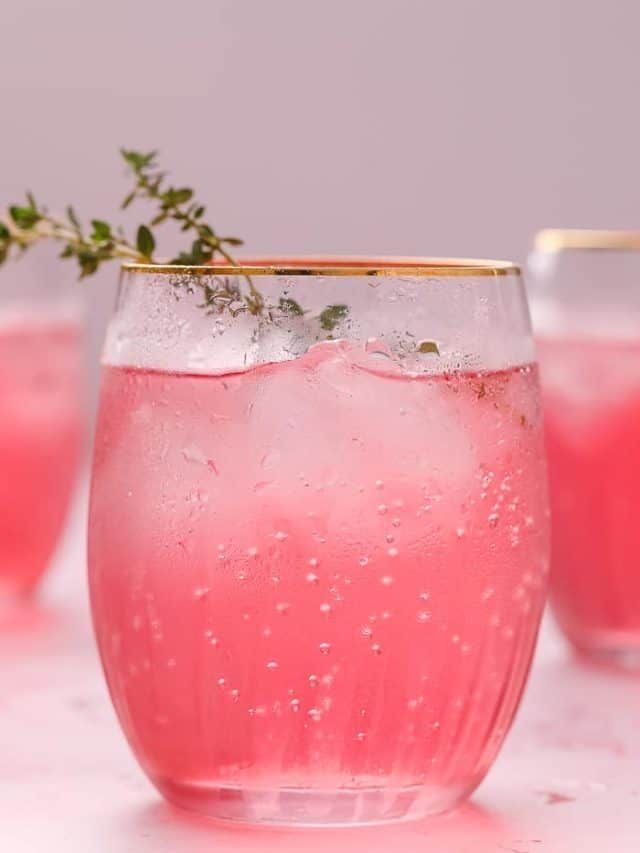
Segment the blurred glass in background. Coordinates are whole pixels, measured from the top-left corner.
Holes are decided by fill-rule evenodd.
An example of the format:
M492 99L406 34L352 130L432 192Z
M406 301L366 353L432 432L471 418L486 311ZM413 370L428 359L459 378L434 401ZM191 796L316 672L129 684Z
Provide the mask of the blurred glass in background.
M16 261L9 261L0 269L0 601L9 602L31 593L49 564L64 525L83 448L85 411L83 371L84 327L83 291L77 284L74 268L55 262L56 247L37 246Z
M552 531L551 603L557 618L569 639L581 651L627 665L640 666L640 526L637 515L640 468L640 233L585 230L543 230L537 235L529 266L529 289L541 368L551 489Z

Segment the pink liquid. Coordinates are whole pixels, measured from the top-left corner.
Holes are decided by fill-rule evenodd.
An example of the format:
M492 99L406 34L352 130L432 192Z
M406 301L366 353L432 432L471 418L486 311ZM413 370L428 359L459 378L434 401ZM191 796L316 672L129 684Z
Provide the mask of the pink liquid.
M638 485L640 481L640 343L628 342L579 340L553 341L540 341L553 525L552 548L552 602L558 618L571 640L582 649L613 653L640 652L640 526L638 522Z
M90 527L91 596L98 641L112 697L127 737L148 775L171 800L224 817L321 823L384 819L445 809L476 785L486 772L511 722L527 673L543 601L547 563L547 524L536 372L532 366L493 373L413 378L379 370L379 365L337 344L319 346L298 360L225 375L181 375L108 366L104 371L93 481Z
M48 564L62 527L72 491L81 440L80 351L80 334L76 325L25 322L0 328L0 597L26 593L33 588Z

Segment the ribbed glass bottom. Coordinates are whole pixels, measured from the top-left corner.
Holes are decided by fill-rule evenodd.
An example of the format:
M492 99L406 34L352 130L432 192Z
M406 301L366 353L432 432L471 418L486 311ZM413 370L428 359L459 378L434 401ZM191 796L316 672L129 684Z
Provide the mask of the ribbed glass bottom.
M640 644L636 645L631 643L615 642L615 634L612 642L607 642L600 632L593 642L585 641L584 634L576 649L582 657L597 664L618 669L632 671L640 671Z
M299 826L303 827L367 825L418 819L452 809L467 791L441 788L427 788L420 786L323 790L299 788L267 789L156 781L157 788L171 803L185 809L202 813L219 820L250 824Z

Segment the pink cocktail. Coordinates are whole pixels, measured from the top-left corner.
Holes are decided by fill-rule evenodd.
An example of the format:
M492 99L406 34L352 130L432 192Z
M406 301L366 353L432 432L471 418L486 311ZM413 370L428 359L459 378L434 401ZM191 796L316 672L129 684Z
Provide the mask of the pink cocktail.
M30 592L47 566L63 525L74 481L81 440L81 333L76 323L60 320L12 319L0 325L0 597Z
M90 520L90 573L93 614L103 665L120 722L141 764L158 788L173 802L227 819L308 823L355 823L418 816L450 807L478 784L490 765L511 722L527 675L543 601L548 566L546 496L536 368L526 361L494 368L448 369L453 359L416 347L422 354L406 363L387 337L352 339L344 326L307 345L298 338L314 332L312 307L283 322L287 349L274 361L272 337L266 337L267 360L249 349L249 366L224 369L219 360L233 361L233 350L206 352L201 339L180 354L181 340L165 352L149 326L148 347L123 349L127 321L137 327L141 306L168 331L164 315L180 293L150 274L132 273L106 348L94 465ZM345 302L365 296L366 283L357 274L342 283ZM291 287L276 276L257 280L262 289ZM187 336L216 321L195 315ZM515 287L479 275L476 287ZM321 278L303 295L323 301ZM397 276L389 275L380 286L397 293ZM194 311L198 296L183 290L181 298ZM418 273L414 292L430 290Z
M637 522L638 486L640 475L640 341L578 339L540 341L539 350L543 373L544 403L553 518L552 557L553 571L552 600L555 611L568 636L579 649L640 657L640 527Z
M530 261L531 304L539 350L549 466L552 525L551 599L559 623L573 646L583 654L625 667L640 667L640 529L636 521L640 464L640 232L557 229L539 232Z

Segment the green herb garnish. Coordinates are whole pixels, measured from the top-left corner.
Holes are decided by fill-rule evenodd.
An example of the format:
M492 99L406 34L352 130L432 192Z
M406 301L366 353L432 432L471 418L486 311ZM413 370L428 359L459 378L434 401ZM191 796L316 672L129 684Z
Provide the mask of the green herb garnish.
M237 237L221 236L205 219L206 207L196 199L193 188L173 185L158 164L156 151L144 153L122 148L121 155L134 182L121 205L122 210L141 200L151 206L151 215L137 227L134 240L128 238L124 228L101 218L92 218L86 226L71 205L62 216L52 214L28 192L24 203L11 205L0 219L0 266L12 256L24 254L31 246L46 240L61 244L60 258L76 260L81 279L93 275L104 263L114 260L152 265L160 263L180 266L207 265L221 259L229 266L237 266L231 251L244 242ZM271 320L279 318L304 317L307 313L296 300L282 296L275 305L267 303L248 275L218 276L212 269L212 276L199 278L176 271L174 287L202 293L202 308L209 313L229 312L233 316L244 311ZM158 228L166 222L173 222L188 239L188 246L168 260L157 260ZM323 332L331 333L350 313L347 305L337 304L328 306L312 318Z
M134 179L134 186L122 203L123 209L136 200L145 200L155 206L155 211L149 222L141 223L137 229L135 241L128 240L122 227L113 225L102 219L92 219L86 229L72 206L68 206L64 216L54 216L29 193L26 194L26 203L9 206L6 217L0 217L0 264L6 261L14 250L23 252L36 243L50 239L62 244L61 258L75 258L79 266L81 278L93 275L105 261L116 260L152 264L158 262L154 255L157 241L154 229L165 221L174 221L190 238L190 247L166 262L173 264L207 264L220 257L233 266L235 262L230 252L230 248L243 244L237 237L220 237L209 223L204 221L206 207L194 199L194 191L190 188L173 186L167 181L166 174L158 168L156 151L147 154L123 149L121 154Z
M332 332L336 327L348 314L348 306L343 304L337 304L335 305L330 305L321 312L319 316L321 328L326 331Z
M432 353L440 356L440 352L436 342L432 340L423 340L419 342L417 347L417 351L422 354L427 354Z

